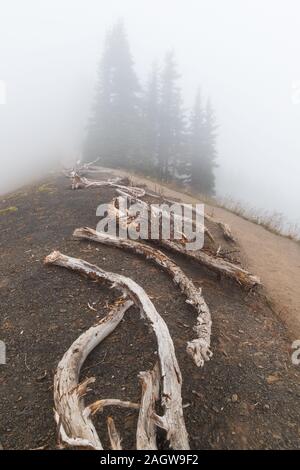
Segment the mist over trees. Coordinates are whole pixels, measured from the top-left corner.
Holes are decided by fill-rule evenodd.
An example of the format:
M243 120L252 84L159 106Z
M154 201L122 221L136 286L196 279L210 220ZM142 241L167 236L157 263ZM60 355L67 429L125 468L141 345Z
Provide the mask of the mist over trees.
M204 193L213 194L215 189L216 145L216 119L210 101L203 102L200 91L196 94L194 106L191 112L186 112L182 98L179 83L180 76L173 51L168 51L161 67L154 63L151 68L146 84L142 86L134 70L134 64L123 22L118 22L107 32L102 56L99 66L98 79L95 100L89 122L84 150L84 161L92 161L98 159L101 164L110 167L122 167L132 170L136 170L164 181L175 181Z

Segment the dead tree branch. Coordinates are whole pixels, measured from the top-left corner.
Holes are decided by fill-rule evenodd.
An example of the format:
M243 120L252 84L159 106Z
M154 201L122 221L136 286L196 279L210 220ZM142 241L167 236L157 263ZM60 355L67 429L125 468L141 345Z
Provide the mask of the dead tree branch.
M137 197L143 197L145 194L145 190L142 188L131 186L124 186L118 183L122 182L122 178L115 178L114 180L98 181L90 180L86 178L81 176L76 172L72 177L72 189L88 188L92 188L108 186L116 188L120 190L125 191L132 196Z
M158 354L160 362L160 369L162 380L161 404L165 414L160 418L160 423L166 431L168 440L172 449L189 449L188 438L183 415L181 391L182 383L182 379L180 370L175 353L174 345L167 326L165 322L156 310L153 304L144 290L130 278L117 274L104 271L98 267L80 259L72 258L55 251L45 258L45 264L53 264L65 267L73 270L94 280L106 281L110 285L117 288L123 293L129 296L139 308L142 315L146 317L150 324L156 336L158 345Z
M209 309L202 295L202 291L195 286L192 280L188 278L179 266L161 251L149 246L136 241L118 238L108 234L99 232L87 227L74 230L73 236L78 239L83 239L96 242L126 250L142 256L158 265L172 277L173 281L187 298L187 303L191 304L197 311L197 324L193 329L197 334L197 338L187 344L187 350L198 367L203 366L204 362L209 360L212 355L210 350L211 330L211 317Z
M58 427L58 432L62 442L70 446L98 449L102 449L102 445L95 428L90 418L90 407L86 411L83 400L83 397L87 391L88 385L94 381L94 378L90 378L79 384L79 376L81 368L86 358L93 349L116 328L122 319L126 311L134 304L129 300L117 306L105 317L97 324L86 331L72 344L59 363L54 378L54 392L55 414Z
M156 403L159 399L159 393L160 375L159 366L157 363L152 371L140 372L139 376L142 389L142 394L141 403L137 427L136 439L137 445L137 450L153 450L157 449L156 436L156 425L153 419L153 414L155 414L155 409Z

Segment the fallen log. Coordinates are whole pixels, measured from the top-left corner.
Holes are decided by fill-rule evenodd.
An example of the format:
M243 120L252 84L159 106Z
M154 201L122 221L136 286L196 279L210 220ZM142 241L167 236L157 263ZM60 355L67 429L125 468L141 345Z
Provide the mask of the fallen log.
M172 449L189 449L188 438L183 415L181 391L182 383L182 377L175 353L174 346L167 326L165 322L156 310L153 304L142 287L129 278L118 274L107 272L83 260L69 257L57 251L55 251L46 257L45 264L53 264L71 269L94 280L106 281L110 285L119 289L122 293L127 295L139 308L142 316L146 317L156 336L158 347L158 352L162 382L161 404L164 414L160 418L160 424L166 431L168 441Z
M141 200L137 197L126 192L126 189L123 190L117 189L117 193L122 197L126 197L129 201L141 204L147 211L150 216L152 215L155 217L168 217L168 214L163 209L162 212L159 208L149 204L146 202ZM180 223L187 223L192 226L192 227L195 232L196 228L199 232L203 232L215 245L215 240L212 234L208 228L204 225L198 222L198 226L196 227L195 221L187 217L182 217L174 213L173 216L175 221L176 219ZM179 204L183 207L185 205L174 201L173 204ZM154 197L153 195L146 192L146 196L147 195ZM166 202L170 202L169 200Z
M158 265L172 277L173 281L187 298L187 302L195 308L197 312L197 324L193 329L197 334L197 338L187 344L187 351L195 363L198 367L203 366L205 361L207 361L211 358L212 354L210 350L211 332L211 317L209 309L202 295L202 291L195 286L192 280L188 278L179 266L166 255L162 252L150 246L131 240L118 238L107 233L99 232L87 227L76 229L72 235L78 239L83 239L127 250L136 254L141 255L145 258L152 261Z
M185 256L197 262L211 270L219 274L234 280L240 285L246 288L252 288L261 284L260 278L254 275L237 265L221 258L216 257L201 250L195 251L187 250L183 244L182 244L167 240L159 240L158 243L165 248L174 252Z
M224 239L233 243L236 243L236 241L232 233L229 225L220 221L215 219L207 214L205 214L205 219L209 221L218 225L221 230L223 234Z
M159 366L157 363L152 371L140 372L139 376L142 389L142 395L136 435L137 450L157 450L156 433L156 425L153 419L153 414L155 414L155 409L156 403L159 399L159 391L160 375Z
M201 250L186 250L184 237L179 244L179 242L161 238L158 240L149 240L171 251L185 256L205 266L209 269L219 274L234 280L240 285L246 288L252 288L261 284L260 278L252 274L246 270L235 264L222 258L209 254ZM127 213L121 212L116 206L114 199L111 205L110 216L113 217L116 215L119 222L125 227L128 226ZM146 205L148 204L143 201L138 201ZM133 223L131 219L129 223Z
M132 196L137 197L143 197L145 194L145 190L142 188L130 186L126 186L119 184L122 180L121 178L116 178L113 180L96 181L87 179L87 178L81 176L76 172L72 177L72 189L89 188L108 186L124 191Z
M83 333L71 346L65 354L59 363L54 378L54 393L55 415L58 428L58 433L62 442L70 446L81 447L95 449L102 449L102 445L95 428L90 418L90 406L86 409L84 405L83 398L87 390L88 385L94 381L94 378L90 378L79 384L79 376L81 368L86 358L93 349L116 328L122 319L126 311L133 305L133 301L127 300L121 306L119 305L112 309L110 313L96 324ZM45 262L51 262L51 257Z
M206 213L204 215L204 219L219 226L222 232L224 239L233 243L237 243L232 233L229 225L213 218L214 217L210 216ZM175 203L180 204L183 206L187 205L184 203L173 201L169 199L165 199L165 201L171 204Z

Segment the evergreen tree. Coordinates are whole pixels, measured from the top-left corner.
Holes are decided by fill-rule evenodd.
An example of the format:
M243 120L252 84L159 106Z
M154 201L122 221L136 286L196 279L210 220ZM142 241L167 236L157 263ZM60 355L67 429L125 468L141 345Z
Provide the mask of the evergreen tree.
M176 175L176 167L180 157L183 143L183 133L184 123L183 114L181 106L181 100L180 91L177 85L177 81L179 77L174 58L174 53L171 51L166 54L162 77L159 124L159 151L158 156L159 176L163 179L167 179Z
M216 166L216 151L215 144L216 136L215 131L217 127L215 121L215 116L209 100L204 111L202 107L200 90L198 92L195 101L190 123L190 134L189 138L190 144L190 151L189 151L191 166L191 186L201 192L208 194L214 194L215 182L214 169Z
M99 157L102 163L114 166L121 165L128 166L136 159L139 148L139 142L136 137L139 124L139 84L133 68L133 63L125 30L122 22L118 22L108 33L106 38L103 55L100 64L96 99L92 118L89 126L85 150L85 160L90 161Z
M144 97L143 116L143 129L144 133L143 156L143 160L142 169L148 174L156 174L158 166L158 154L159 132L159 83L158 68L155 62L152 67L152 69L149 75Z
M214 171L217 166L216 161L217 157L216 144L216 140L217 136L216 131L217 127L215 113L212 107L210 100L208 100L206 105L204 125L204 169L203 188L203 192L209 194L215 194L215 176Z

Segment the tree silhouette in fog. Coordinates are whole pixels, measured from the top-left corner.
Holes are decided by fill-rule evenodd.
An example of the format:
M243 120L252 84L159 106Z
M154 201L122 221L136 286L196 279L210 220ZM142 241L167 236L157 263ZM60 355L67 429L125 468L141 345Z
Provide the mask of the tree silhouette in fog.
M191 177L190 182L192 187L206 194L213 194L215 189L215 179L214 170L217 165L215 163L217 155L216 150L216 127L215 116L210 101L208 100L205 110L202 106L200 90L198 90L190 120L189 135L189 152L191 167Z
M187 126L179 84L179 75L173 50L166 53L161 72L155 63L152 68L143 91L134 70L134 65L127 37L123 23L118 21L107 34L99 69L95 100L87 130L87 136L84 149L84 160L91 161L99 158L101 164L111 167L122 167L137 170L165 181L176 181L204 193L213 194L215 189L216 145L216 122L214 112L209 100L203 110L200 93L199 91Z
M107 34L99 69L97 89L93 112L89 125L85 149L85 159L89 160L99 158L103 164L107 164L114 167L119 165L130 166L136 155L138 146L136 136L139 120L139 100L140 88L133 67L133 62L130 52L129 45L124 26L122 22L118 22Z

